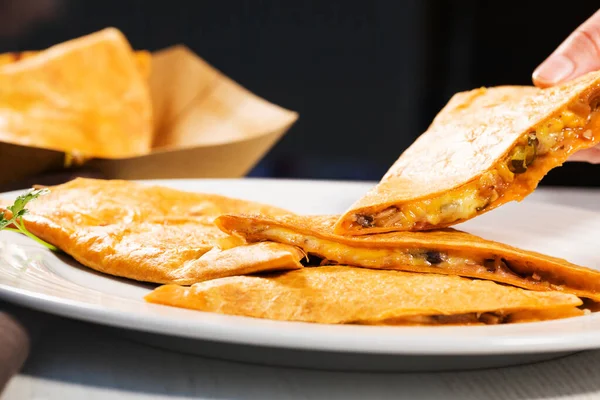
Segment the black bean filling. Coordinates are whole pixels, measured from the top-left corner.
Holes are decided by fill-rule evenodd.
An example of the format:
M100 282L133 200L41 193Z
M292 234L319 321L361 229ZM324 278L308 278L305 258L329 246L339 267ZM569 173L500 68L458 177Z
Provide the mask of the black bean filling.
M427 251L425 254L427 262L428 262L433 265L436 265L441 263L444 261L441 253L436 251Z
M435 315L429 316L430 321L434 323L445 324L456 324L475 323L480 322L489 325L501 324L507 322L506 316L496 313L489 312L480 314L476 313L471 313L459 315Z
M485 259L483 265L485 267L488 272L496 272L497 267L496 264L496 260L494 259Z

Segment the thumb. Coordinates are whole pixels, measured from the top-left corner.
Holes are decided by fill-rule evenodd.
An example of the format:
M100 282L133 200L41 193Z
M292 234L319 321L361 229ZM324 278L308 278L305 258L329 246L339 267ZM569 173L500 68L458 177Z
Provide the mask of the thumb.
M536 86L541 87L546 87L555 85L559 83L573 79L592 71L600 70L600 10L599 10L574 31L533 73L533 81Z

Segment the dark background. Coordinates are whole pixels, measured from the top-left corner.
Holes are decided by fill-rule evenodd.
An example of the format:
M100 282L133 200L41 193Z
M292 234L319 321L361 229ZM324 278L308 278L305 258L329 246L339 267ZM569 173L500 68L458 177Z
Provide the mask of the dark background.
M531 72L569 33L598 9L600 2L579 0L555 5L551 1L415 0L284 0L278 1L124 0L0 0L0 52L39 49L110 26L121 29L135 48L155 50L177 43L184 43L220 70L260 96L300 113L299 121L254 170L252 176L378 180L404 149L419 135L454 92L482 86L505 84L531 84ZM600 167L581 163L570 163L551 172L543 181L544 185L600 186Z

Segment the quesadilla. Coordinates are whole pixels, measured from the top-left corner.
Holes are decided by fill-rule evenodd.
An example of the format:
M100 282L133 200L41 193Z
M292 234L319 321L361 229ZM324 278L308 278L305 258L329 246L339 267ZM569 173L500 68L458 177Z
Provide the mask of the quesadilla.
M21 145L45 148L89 157L120 158L146 154L151 150L152 134L152 108L148 83L139 68L149 68L148 58L140 63L144 56L135 58L129 43L117 29L106 29L101 31L51 47L17 62L0 64L0 141Z
M152 61L150 52L145 50L139 50L134 52L134 56L138 70L144 79L149 79L151 72L151 65ZM0 66L15 63L28 58L40 55L41 51L23 51L19 52L0 53Z
M215 224L228 234L239 236L249 242L271 241L300 247L308 256L323 259L322 264L340 264L379 269L393 269L416 272L445 274L491 280L527 289L545 291L552 290L561 291L600 302L600 272L572 264L564 260L494 242L460 231L449 228L442 230L423 232L397 232L363 236L342 236L334 233L334 225L339 216L283 216L272 218L257 216L245 216L223 215L215 220Z
M467 220L513 200L519 201L532 192L546 173L565 162L576 151L592 147L600 142L600 71L588 74L572 82L546 89L522 86L506 86L478 89L454 95L425 131L395 162L377 185L360 199L341 217L336 226L338 234L355 235L404 230L424 230L449 226Z
M497 284L490 281L472 280L455 276L364 269L346 266L307 267L300 270L262 276L236 276L195 284L190 287L168 285L159 287L145 297L148 302L210 312L276 320L336 324L425 325L461 324L492 324L535 321L583 315L585 311L575 308L583 303L575 295L553 292L536 292Z
M220 231L213 223L214 218L224 212L257 212L276 215L290 212L281 209L252 202L216 195L189 193L167 188L117 180L78 179L49 188L50 192L28 204L28 212L23 219L25 227L34 235L64 251L85 266L101 272L145 282L189 284L219 277L265 271L303 268L300 261L305 255L297 247L278 243L263 243L247 244Z

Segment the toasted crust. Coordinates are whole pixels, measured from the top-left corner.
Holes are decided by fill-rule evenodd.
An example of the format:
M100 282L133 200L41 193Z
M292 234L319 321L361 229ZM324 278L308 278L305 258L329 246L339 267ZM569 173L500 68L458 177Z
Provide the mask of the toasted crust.
M434 316L457 316L472 313L500 313L509 317L513 313L525 311L551 311L548 315L553 318L583 314L574 308L581 304L581 300L572 295L553 292L534 292L497 284L489 281L472 280L453 276L364 269L345 266L330 266L303 269L269 276L244 276L224 278L187 287L173 285L161 286L145 297L148 302L217 313L287 321L296 321L333 324L415 324L415 317ZM543 313L529 316L529 320L543 319Z
M0 140L15 144L46 148L90 157L119 158L145 154L150 151L152 139L152 112L148 83L140 71L148 73L149 63L146 55L135 57L126 39L118 30L110 28L54 46L14 63L6 63L0 67Z
M215 220L215 224L226 233L240 236L250 242L268 240L298 246L306 252L335 263L382 269L396 269L417 272L452 274L501 282L533 290L549 290L549 283L557 290L600 301L600 272L573 264L565 260L487 240L469 233L449 228L441 230L424 232L397 232L359 236L342 236L334 233L334 225L339 216L304 216L290 215L271 218L262 216L224 215ZM426 264L412 264L402 261L413 257L416 250L442 252L459 256L470 262L449 268ZM503 259L515 274L498 274L487 270L479 264L483 259ZM539 280L531 279L534 275L539 276Z
M152 57L150 52L146 50L139 50L134 52L134 55L137 67L142 77L145 79L149 79L152 69ZM40 55L41 51L24 51L20 52L0 53L0 66L15 63L28 58Z
M246 245L239 241L233 241L213 224L213 219L223 212L238 210L283 214L287 211L256 203L216 195L189 193L166 188L116 180L108 181L82 178L50 188L50 193L28 204L29 212L24 220L26 228L40 238L56 246L85 266L101 272L145 282L189 284L220 277L264 271L302 268L299 260L305 255L296 247L277 243L259 243Z
M570 155L579 150L592 147L600 141L600 134L595 133L592 138L580 138L566 148L553 152L552 158L542 166L522 174L523 178L516 180L510 184L506 191L484 208L460 220L425 226L364 227L353 224L357 215L368 215L393 207L399 207L426 199L433 199L452 190L459 190L459 199L461 187L480 178L487 172L497 166L523 136L537 128L547 119L559 115L563 110L594 102L600 94L600 72L594 72L566 84L546 89L540 89L524 86L501 86L487 89L483 88L456 94L440 112L427 130L404 152L383 177L379 184L352 205L336 224L336 232L340 234L365 234L390 231L430 229L444 227L466 220L512 200L520 200L533 191L541 179L549 170L562 164Z

